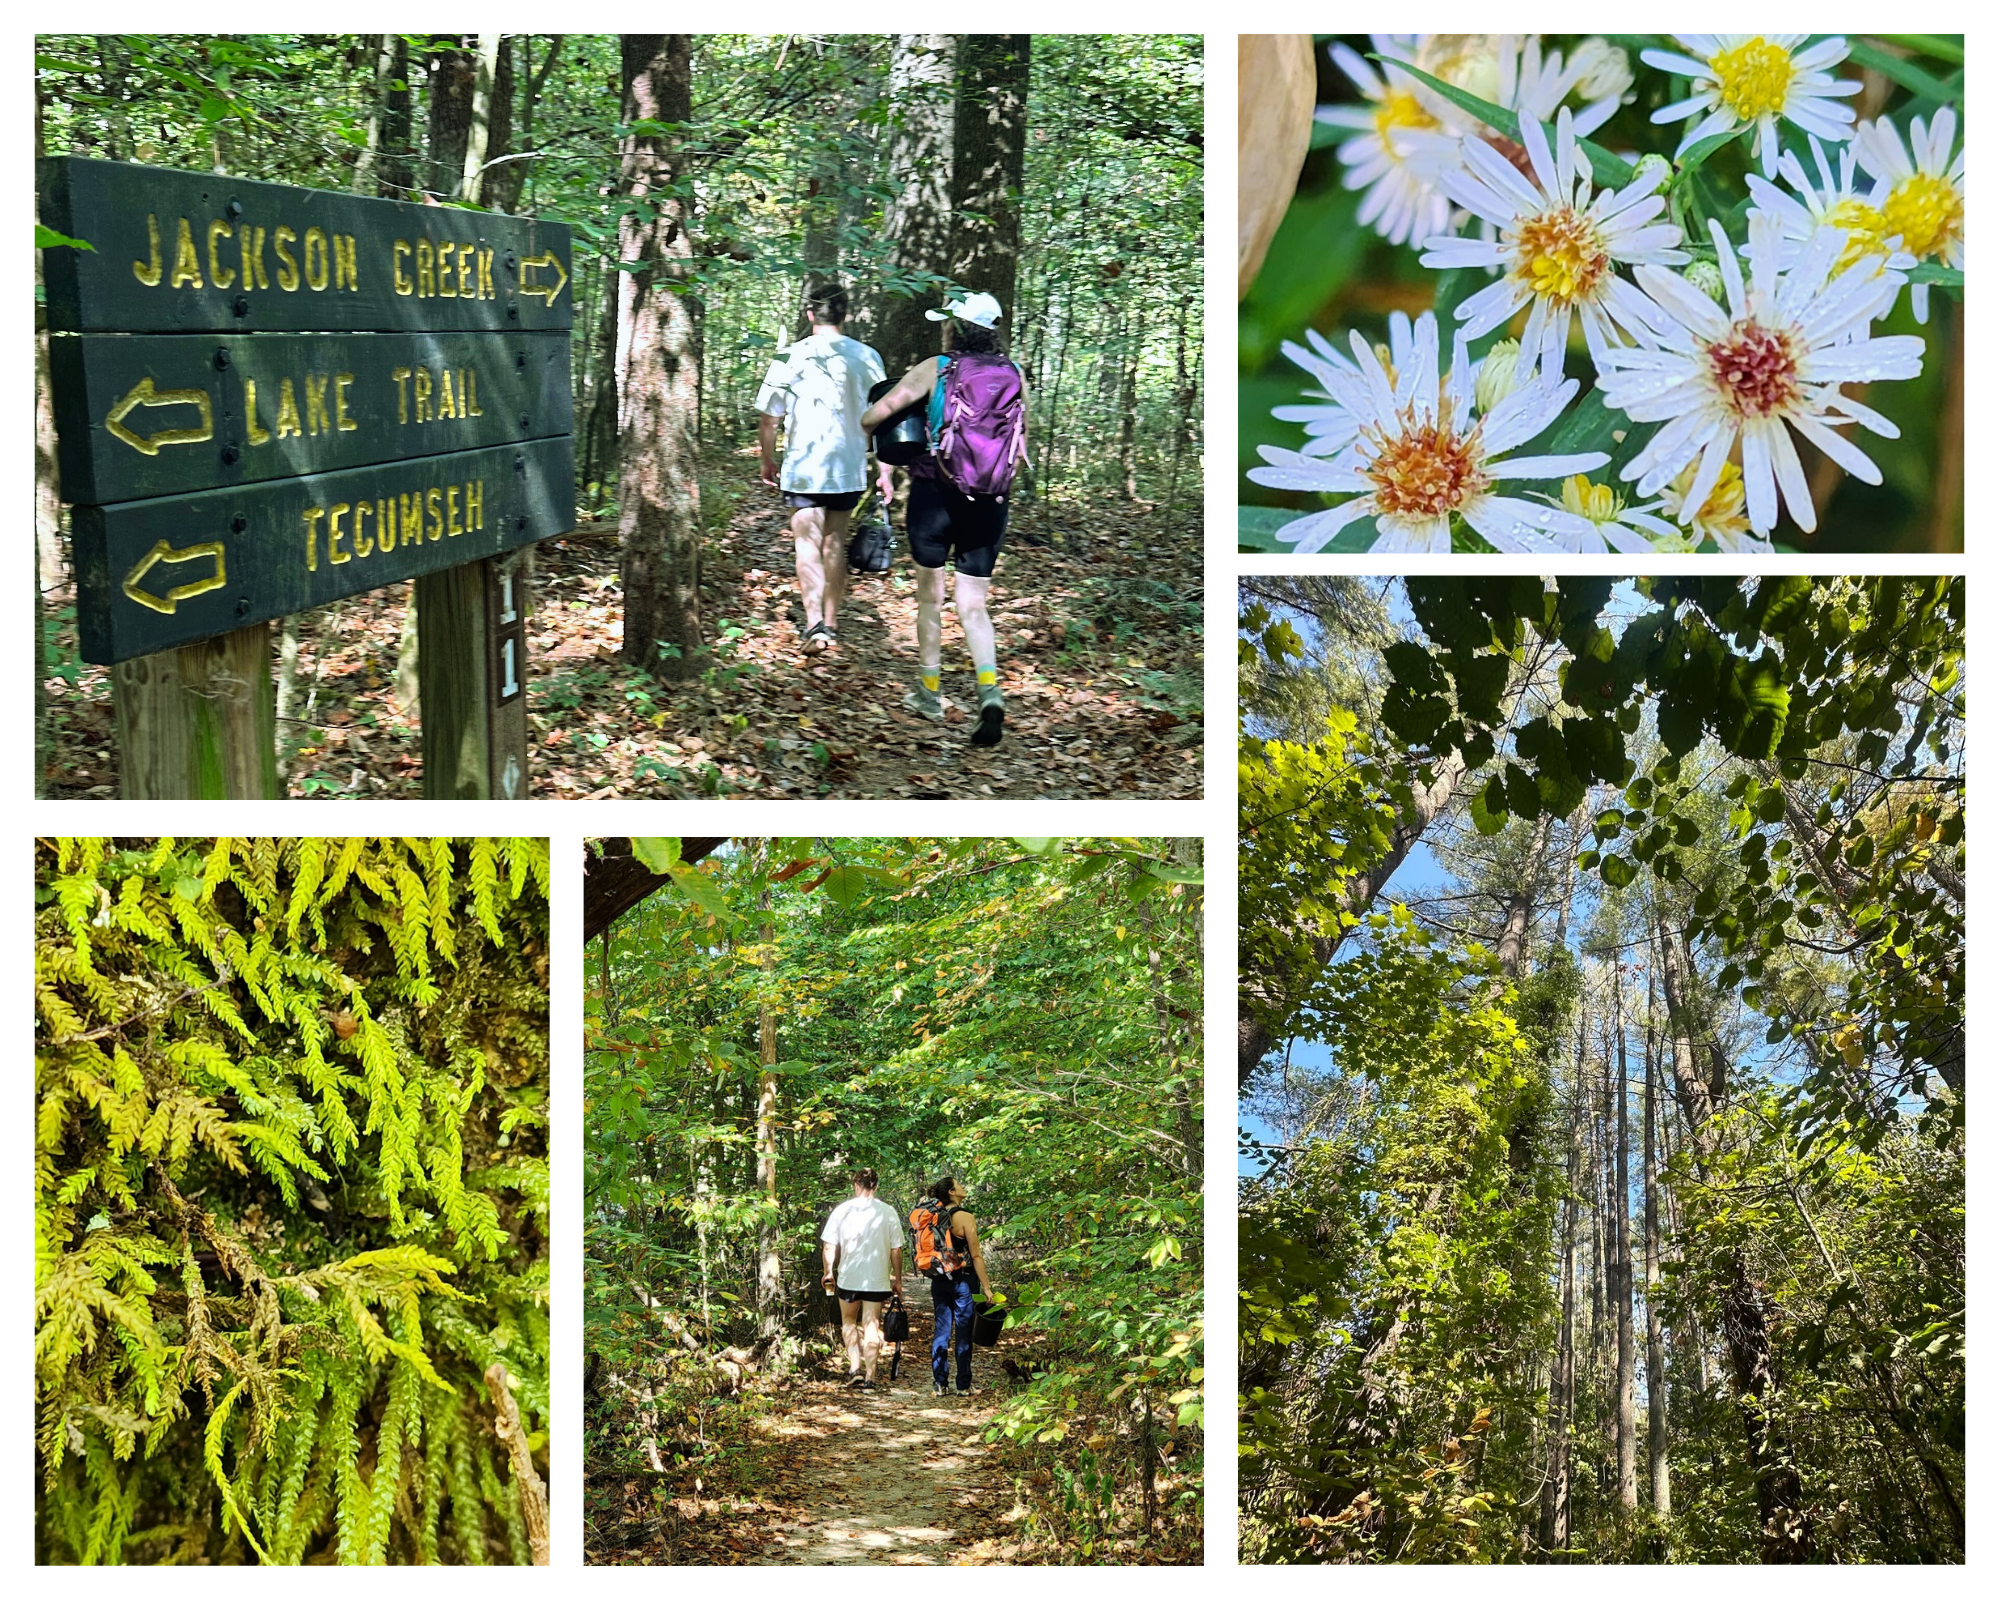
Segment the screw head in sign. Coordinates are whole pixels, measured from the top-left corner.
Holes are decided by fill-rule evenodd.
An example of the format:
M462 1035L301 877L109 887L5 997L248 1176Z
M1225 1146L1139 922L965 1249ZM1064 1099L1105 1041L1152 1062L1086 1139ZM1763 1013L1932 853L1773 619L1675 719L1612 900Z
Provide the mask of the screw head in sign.
M247 530L247 516L241 513L236 513L231 520L231 528L233 532L241 533Z
M239 597L235 606L235 614L240 617L247 614L250 608L250 601L248 597Z
M525 456L521 453L516 453L513 459L513 463L514 469L518 472L525 472Z
M227 213L232 219L239 218L243 215L244 208L240 200L232 198L227 203L226 209Z
M524 412L519 414L519 426L524 429L530 425L530 418L529 414Z
M240 295L235 298L232 308L233 314L238 317L247 317L250 311L250 302L247 296Z
M518 305L511 301L509 302L507 314L510 321L518 321L519 315Z
M516 352L515 364L518 370L524 369L526 364L526 356L525 352Z
M218 347L213 355L213 363L217 370L226 370L230 364L230 353L226 348Z
M518 515L516 521L517 531L525 531L528 526L528 518L524 515Z
M234 444L224 446L221 452L221 459L224 465L235 465L240 458L240 450Z

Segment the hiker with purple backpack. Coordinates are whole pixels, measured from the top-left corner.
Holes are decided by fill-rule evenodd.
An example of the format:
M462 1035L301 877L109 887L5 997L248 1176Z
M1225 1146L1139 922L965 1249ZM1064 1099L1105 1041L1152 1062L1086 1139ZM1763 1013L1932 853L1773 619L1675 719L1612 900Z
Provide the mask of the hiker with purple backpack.
M954 603L976 673L979 714L971 742L982 747L1000 743L1006 710L997 675L995 635L986 604L992 576L1003 543L1014 471L1026 455L1026 393L1020 372L1000 349L1001 305L991 294L960 293L925 317L946 324L946 352L917 364L861 416L861 425L868 433L920 403L928 403L929 452L911 464L905 528L917 573L919 684L905 695L904 707L931 720L942 720L941 653L945 562L955 562Z

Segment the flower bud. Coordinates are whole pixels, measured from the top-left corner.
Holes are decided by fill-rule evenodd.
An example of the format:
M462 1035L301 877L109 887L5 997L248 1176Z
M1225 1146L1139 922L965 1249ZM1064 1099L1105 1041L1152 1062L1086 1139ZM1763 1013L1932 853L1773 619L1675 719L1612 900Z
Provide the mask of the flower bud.
M1648 153L1641 157L1634 166L1635 180L1650 178L1652 191L1656 191L1665 186L1672 177L1672 166L1666 157L1656 153Z
M1719 304L1725 300L1724 280L1716 263L1697 258L1687 266L1684 274L1688 282Z
M1503 339L1494 344L1480 364L1475 380L1476 405L1481 414L1491 413L1517 386L1517 368L1521 347L1517 340Z

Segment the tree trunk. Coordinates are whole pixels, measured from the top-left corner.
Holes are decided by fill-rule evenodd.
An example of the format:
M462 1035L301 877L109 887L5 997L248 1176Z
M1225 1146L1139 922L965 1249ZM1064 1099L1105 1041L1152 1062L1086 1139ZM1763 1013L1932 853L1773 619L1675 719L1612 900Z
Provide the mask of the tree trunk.
M440 199L454 196L460 188L471 127L478 65L474 53L462 45L463 36L456 36L461 44L433 50L427 59L430 75L425 192Z
M494 89L500 54L501 34L492 33L478 35L470 116L458 189L458 197L473 206L481 203L485 183L489 144L497 151L505 142L504 127L497 142L493 136Z
M684 284L693 264L687 200L674 192L680 177L678 154L663 135L628 133L621 144L621 193L641 204L620 218L619 312L616 367L619 415L621 573L625 606L622 659L672 682L694 677L701 669L702 643L699 592L701 532L697 459L699 343ZM623 35L624 121L687 122L692 115L689 35Z
M363 148L357 157L350 187L355 194L367 195L374 192L388 115L389 86L397 74L397 45L403 42L397 34L374 35L374 84Z
M618 447L618 392L616 376L620 307L620 285L624 275L607 263L601 266L597 325L589 359L591 391L585 427L583 484L596 487L601 498L604 484L615 483L619 468Z
M1162 503L1161 516L1170 516L1177 506L1182 467L1190 444L1190 420L1197 395L1188 361L1188 326L1190 301L1184 296L1177 305L1175 345L1175 419L1167 490Z
M1569 1543L1571 1507L1571 1432L1575 1398L1574 1383L1575 1250L1580 1158L1579 1128L1587 1022L1579 1006L1575 1066L1572 1078L1566 1188L1562 1224L1561 1311L1557 1350L1551 1373L1549 1416L1549 1458L1541 1493L1539 1542L1544 1559L1567 1562L1563 1552Z
M1135 902L1146 941L1149 981L1162 1054L1178 1084L1175 1094L1177 1128L1182 1147L1181 1159L1184 1170L1191 1175L1200 1173L1203 1156L1198 1122L1194 1116L1187 1077L1174 1071L1184 1061L1187 1031L1177 1025L1168 999L1150 895ZM1143 876L1141 869L1135 863L1130 872L1135 883Z
M775 934L769 878L769 842L761 841L757 860L766 880L760 896L763 986L759 996L759 1047L761 1064L756 1126L757 1180L768 1205L759 1229L759 1263L757 1291L760 1337L773 1350L782 1331L782 1282L778 1219L776 1130L778 1089L777 1060L777 1019L769 991L773 975Z
M960 286L992 294L1001 303L1008 328L1018 327L1017 285L1021 193L1030 75L1031 35L965 35L959 43L953 146L949 275Z
M1621 1515L1637 1509L1634 1312L1629 1207L1629 1152L1628 1073L1624 1016L1622 1010L1622 968L1615 954L1612 963L1614 994L1614 1026L1616 1033L1617 1091L1615 1097L1616 1133L1613 1193L1613 1284L1616 1301L1617 1359L1616 1424L1618 1499Z
M1510 982L1519 980L1526 964L1527 934L1532 919L1552 828L1552 818L1544 811L1535 821L1522 882L1508 900L1506 915L1494 950L1501 974Z
M1651 1504L1654 1514L1663 1521L1671 1515L1670 1467L1668 1453L1668 1392L1663 1340L1659 1312L1660 1282L1660 1249L1656 1203L1657 1031L1655 1026L1654 985L1649 962L1644 1101L1643 1169L1643 1220L1647 1323L1648 1447Z
M408 199L414 186L413 166L415 154L408 40L402 35L383 35L390 62L382 87L383 119L380 150L375 165L376 192L383 197Z
M922 314L940 298L930 280L950 277L953 96L958 36L950 34L905 34L895 36L889 67L890 126L889 179L892 194L884 210L882 233L891 243L890 274L916 280L876 296L867 340L879 351L890 375L898 375L939 349L938 329Z
M1309 968L1288 982L1286 974L1245 972L1241 980L1237 1021L1239 1082L1241 1088L1292 1019L1304 993L1337 952L1349 931L1342 927L1338 932L1312 938ZM1349 882L1345 909L1363 914L1405 859L1413 845L1454 796L1465 772L1463 760L1455 753L1443 759L1429 784L1412 781L1408 809L1391 836L1390 849L1375 866Z
M1136 330L1140 320L1135 317L1128 325L1125 348L1121 354L1122 371L1118 413L1118 456L1123 496L1128 503L1138 502L1139 496L1137 478L1137 378L1139 353Z

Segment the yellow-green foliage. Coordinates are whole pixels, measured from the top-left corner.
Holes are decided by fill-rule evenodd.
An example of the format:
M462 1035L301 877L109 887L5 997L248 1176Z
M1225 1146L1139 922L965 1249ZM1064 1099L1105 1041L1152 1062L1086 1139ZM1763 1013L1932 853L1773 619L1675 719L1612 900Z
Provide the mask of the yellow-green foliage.
M36 1369L39 1560L46 1562L526 1562L529 1553L519 1502L481 1377L498 1360L518 1379L522 1414L545 1474L548 1377L546 840L43 840L36 849Z

